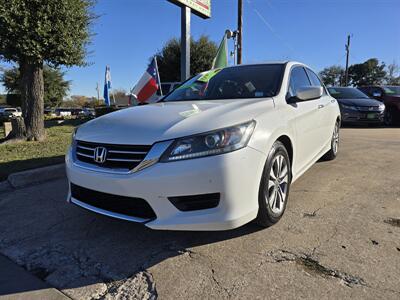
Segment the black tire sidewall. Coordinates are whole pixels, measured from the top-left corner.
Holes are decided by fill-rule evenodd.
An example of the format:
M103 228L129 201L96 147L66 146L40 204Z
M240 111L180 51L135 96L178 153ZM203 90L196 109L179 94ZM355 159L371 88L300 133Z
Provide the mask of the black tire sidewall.
M393 114L390 108L388 108L384 113L384 124L388 126L394 125L393 124Z
M263 171L263 175L260 183L259 194L259 211L258 218L260 222L271 225L279 221L279 220L283 215L286 209L287 201L289 196L289 192L291 183L291 165L288 153L285 147L281 142L277 141L273 145L271 150L269 154ZM284 203L284 207L281 213L277 214L273 212L267 200L269 196L265 194L268 193L268 189L266 187L271 169L273 160L278 154L282 154L287 162L288 168L288 173L289 177L288 180L288 184L286 196Z

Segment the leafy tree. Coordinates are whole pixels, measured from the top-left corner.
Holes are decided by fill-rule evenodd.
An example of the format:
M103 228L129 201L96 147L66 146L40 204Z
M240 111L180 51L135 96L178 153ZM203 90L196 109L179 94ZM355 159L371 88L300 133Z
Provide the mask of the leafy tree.
M0 59L10 62L18 63L21 76L21 86L22 106L26 131L26 139L31 140L43 140L45 136L43 115L44 95L43 64L46 63L53 66L65 65L70 66L76 65L81 66L85 65L86 48L91 36L89 29L90 24L95 17L91 12L94 2L89 0L0 0Z
M115 89L111 91L112 96L110 97L112 98L114 97L115 99L124 98L126 97L127 93L124 89Z
M71 96L71 102L70 100L71 106L76 107L85 107L88 101L88 98L86 96L78 95L75 95Z
M319 74L325 85L330 86L341 86L342 82L344 81L344 77L345 71L341 66L337 65L332 65L334 66L327 67L322 70Z
M0 80L8 93L11 94L20 94L20 74L18 68L13 68L4 70L2 76L1 74Z
M180 74L180 58L181 54L180 47L180 40L176 38L173 38L166 43L162 49L156 55L160 76L160 80L163 82L177 82L181 81ZM211 68L213 60L217 52L218 46L206 36L202 36L197 41L192 39L191 40L191 57L190 61L191 67L191 75L194 75Z
M400 67L394 60L393 63L389 64L387 67L387 72L386 83L389 85L400 85Z
M58 106L66 95L69 90L70 86L70 82L63 79L65 72L62 72L59 68L55 68L45 65L43 69L44 89L44 106ZM0 82L2 82L7 92L13 94L17 94L21 95L21 80L19 68L15 67L4 71L3 75L0 78Z
M375 85L379 85L383 83L386 77L385 64L379 62L379 60L375 58L371 58L363 63L351 65L349 68L349 77L352 85L356 86Z

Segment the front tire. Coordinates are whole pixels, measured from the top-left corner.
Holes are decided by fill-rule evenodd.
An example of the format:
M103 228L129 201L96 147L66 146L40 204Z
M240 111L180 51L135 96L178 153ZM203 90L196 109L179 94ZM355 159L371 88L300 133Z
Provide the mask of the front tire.
M384 116L384 124L387 126L392 126L394 123L393 117L393 113L391 109L390 108L386 108L388 109L385 109Z
M334 160L337 156L339 144L339 137L340 123L338 120L335 125L333 135L332 133L331 145L331 149L323 156L323 160L327 161Z
M277 140L273 145L265 165L259 189L259 209L257 217L255 221L259 225L263 227L268 227L278 222L283 215L286 208L291 180L291 166L288 153L284 145Z

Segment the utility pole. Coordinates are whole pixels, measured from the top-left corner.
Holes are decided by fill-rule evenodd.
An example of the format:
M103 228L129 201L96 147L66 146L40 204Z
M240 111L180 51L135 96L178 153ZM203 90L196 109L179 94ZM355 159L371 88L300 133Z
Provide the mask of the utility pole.
M191 12L191 8L182 5L181 10L181 83L190 77L190 34Z
M345 47L346 51L346 61L345 78L345 85L347 88L348 84L348 74L349 62L350 46L350 42L351 36L350 33L347 37L347 43Z
M237 43L237 65L242 64L242 46L243 26L243 2L242 0L238 0L238 25L237 32L238 30Z
M100 96L99 83L97 82L96 86L97 96L97 100L100 101Z

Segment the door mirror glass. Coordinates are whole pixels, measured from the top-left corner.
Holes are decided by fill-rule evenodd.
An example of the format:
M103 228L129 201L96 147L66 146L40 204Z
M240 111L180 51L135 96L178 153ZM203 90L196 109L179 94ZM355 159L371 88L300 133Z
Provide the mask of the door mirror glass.
M307 87L300 87L296 93L295 98L297 98L297 101L303 101L312 100L320 98L323 94L323 88L320 86L311 86Z
M382 95L383 94L379 91L374 91L373 93L373 97L378 97L379 99Z

